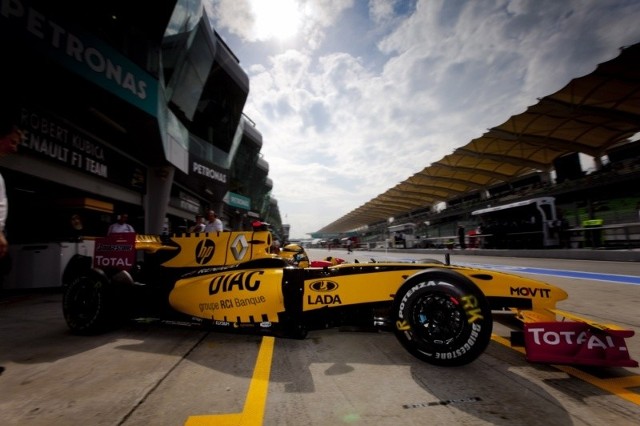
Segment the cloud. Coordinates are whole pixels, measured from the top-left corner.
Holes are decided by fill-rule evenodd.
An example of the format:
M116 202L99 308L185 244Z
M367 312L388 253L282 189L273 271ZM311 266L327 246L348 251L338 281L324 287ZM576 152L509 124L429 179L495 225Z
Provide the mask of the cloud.
M263 135L263 156L270 165L269 177L274 181L273 195L277 200L283 219L291 224L291 236L302 237L336 220L483 133L567 84L570 80L593 71L598 64L617 56L620 47L640 41L639 17L640 3L636 1L563 0L477 1L430 0L417 2L372 0L368 2L334 0L298 2L303 17L297 38L286 45L258 40L253 34L250 1L221 0L207 3L215 29L223 35L249 75L251 88L245 111Z

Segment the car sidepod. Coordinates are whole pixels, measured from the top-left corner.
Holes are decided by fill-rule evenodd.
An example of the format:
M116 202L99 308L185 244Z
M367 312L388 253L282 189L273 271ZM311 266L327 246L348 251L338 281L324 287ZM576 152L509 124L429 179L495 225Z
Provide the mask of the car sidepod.
M182 279L176 283L169 296L169 302L173 309L188 315L210 321L214 326L235 328L248 328L259 327L268 330L278 323L280 314L284 312L284 304L282 291L283 267L269 268L250 268L238 267L236 268L214 268L204 269L193 275Z
M470 363L482 354L490 342L493 324L489 303L481 291L472 281L455 271L444 269L428 269L411 276L396 293L391 312L391 317L395 325L395 335L406 350L419 359L435 365L446 366L458 366Z

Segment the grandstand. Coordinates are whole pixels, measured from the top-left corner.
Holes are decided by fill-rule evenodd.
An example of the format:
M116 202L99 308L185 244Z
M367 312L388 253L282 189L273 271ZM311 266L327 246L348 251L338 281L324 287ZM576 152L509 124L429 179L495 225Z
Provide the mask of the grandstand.
M346 233L358 232L362 244L369 247L389 244L389 221L417 224L416 234L421 240L415 247L450 245L457 237L457 226L462 224L469 233L483 224L472 212L479 209L540 197L554 197L558 216L558 246L569 248L640 248L640 142L638 136L640 129L640 67L640 43L623 49L619 56L598 66L592 73L573 80L557 92L545 97L522 113L495 127L404 181L313 234L314 238L338 238ZM594 164L592 168L582 166L585 158ZM414 206L417 194L423 202L423 206ZM410 197L413 203L402 202ZM409 211L406 205L414 205Z

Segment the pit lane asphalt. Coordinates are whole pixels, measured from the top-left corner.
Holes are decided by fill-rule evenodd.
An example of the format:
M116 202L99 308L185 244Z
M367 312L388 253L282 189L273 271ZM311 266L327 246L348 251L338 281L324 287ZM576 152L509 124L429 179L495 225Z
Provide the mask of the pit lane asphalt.
M0 376L0 409L3 425L206 425L210 424L281 425L421 425L427 424L504 425L633 425L640 416L640 368L580 369L527 363L521 353L502 344L509 331L497 325L494 338L487 351L475 363L459 368L435 367L417 360L403 350L392 334L339 329L310 332L305 341L209 332L155 323L134 323L114 332L92 337L73 336L68 332L61 313L61 294L55 290L5 294L0 299L0 365L5 369ZM593 276L535 275L535 268L634 277L640 276L640 268L637 263L556 259L534 259L453 254L452 262L507 268L527 268L516 272L556 284L568 291L570 298L559 307L597 320L611 322L633 329L637 335L627 341L632 358L640 359L640 319L637 313L640 296L637 285L603 280ZM443 258L437 254L361 252L309 250L310 258L338 257L365 260L372 257Z

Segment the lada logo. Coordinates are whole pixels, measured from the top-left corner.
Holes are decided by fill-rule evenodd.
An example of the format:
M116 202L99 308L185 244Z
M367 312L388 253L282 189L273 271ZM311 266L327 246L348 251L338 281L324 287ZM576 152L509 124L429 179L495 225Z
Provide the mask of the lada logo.
M238 261L242 260L245 256L247 252L249 246L244 234L241 234L236 236L236 237L230 245L230 249L233 255L235 260Z
M208 239L204 239L198 243L196 247L195 254L197 264L203 265L208 263L212 258L215 252L215 244L213 240Z
M317 292L331 292L337 290L338 286L339 285L335 282L326 280L321 280L323 281L318 281L312 282L309 286L310 290Z

